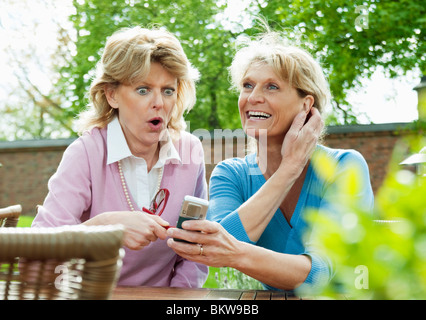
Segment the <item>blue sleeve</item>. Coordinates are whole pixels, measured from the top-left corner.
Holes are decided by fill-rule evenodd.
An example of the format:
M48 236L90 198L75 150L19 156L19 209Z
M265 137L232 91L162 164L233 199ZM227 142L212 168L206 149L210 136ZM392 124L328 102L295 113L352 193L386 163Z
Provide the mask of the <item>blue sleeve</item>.
M304 282L299 289L305 290L308 289L311 293L315 293L315 289L319 288L330 281L333 276L335 271L331 262L328 258L321 255L322 254L316 254L311 251L305 254L310 257L311 261L311 269L307 277Z
M239 172L241 168L237 168L228 161L219 163L212 172L209 185L209 208L207 216L207 219L220 223L227 231L237 239L244 242L253 243L249 238L240 219L237 209L245 202L244 196L244 189L245 185L242 180L245 173L245 171Z
M345 168L353 166L359 175L357 180L358 184L358 187L355 194L353 196L355 203L363 210L368 212L372 212L374 205L374 194L372 189L369 171L368 165L365 159L359 152L354 150L351 150L342 162L342 166Z
M332 179L327 182L323 191L323 198L329 203L338 207L332 208L339 217L340 215L338 204L342 203L346 206L352 205L365 211L372 211L374 204L374 195L372 190L368 165L363 156L358 151L352 150L344 150L337 160L337 167L336 172Z

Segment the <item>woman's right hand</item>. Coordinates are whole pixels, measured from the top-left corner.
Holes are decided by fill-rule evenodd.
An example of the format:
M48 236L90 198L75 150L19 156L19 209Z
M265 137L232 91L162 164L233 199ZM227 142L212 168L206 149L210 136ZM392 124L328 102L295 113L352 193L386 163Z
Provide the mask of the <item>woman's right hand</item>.
M312 107L310 112L310 116L307 122L306 121L307 114L304 112L299 113L294 119L292 124L284 139L281 151L282 155L282 160L281 164L285 163L286 170L293 167L295 171L299 170L302 171L315 149L324 126L324 123L320 114L316 108Z
M125 227L124 239L123 240L125 246L133 250L139 250L160 238L164 241L167 237L166 228L170 224L158 216L142 212L122 211L113 211L111 212L106 212L98 215L84 223L86 225L97 225L120 224Z

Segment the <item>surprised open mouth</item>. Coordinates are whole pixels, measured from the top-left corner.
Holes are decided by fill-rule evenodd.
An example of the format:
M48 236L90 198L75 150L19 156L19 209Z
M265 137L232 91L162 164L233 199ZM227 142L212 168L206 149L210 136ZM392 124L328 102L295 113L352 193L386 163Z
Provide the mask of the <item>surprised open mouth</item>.
M149 120L148 123L151 128L152 129L157 130L161 128L162 127L163 119L159 117L156 117Z

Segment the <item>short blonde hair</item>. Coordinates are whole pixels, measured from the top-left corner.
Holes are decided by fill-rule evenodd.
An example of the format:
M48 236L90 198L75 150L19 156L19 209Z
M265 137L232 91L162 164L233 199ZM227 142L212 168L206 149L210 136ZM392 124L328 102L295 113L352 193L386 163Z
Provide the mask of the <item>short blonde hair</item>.
M330 94L329 85L319 64L308 52L300 48L286 44L284 39L279 33L268 31L254 40L246 39L242 43L242 48L238 50L229 69L232 84L236 89L241 90L242 86L242 82L250 66L255 62L265 63L273 68L277 75L279 76L297 90L299 96L304 97L311 94L314 98L314 105L321 113L329 102Z
M97 66L96 76L92 82L90 89L90 103L88 109L80 114L77 126L80 134L94 127L103 128L112 120L118 111L110 106L105 95L105 90L107 86L117 87L121 84L130 85L144 79L150 71L151 63L158 62L171 74L177 78L177 101L172 113L171 119L167 125L169 129L180 131L185 129L185 123L183 119L183 114L194 106L196 99L195 83L199 76L198 71L192 67L178 39L169 32L161 29L148 29L137 26L137 27L122 29L112 35L106 43L102 57Z

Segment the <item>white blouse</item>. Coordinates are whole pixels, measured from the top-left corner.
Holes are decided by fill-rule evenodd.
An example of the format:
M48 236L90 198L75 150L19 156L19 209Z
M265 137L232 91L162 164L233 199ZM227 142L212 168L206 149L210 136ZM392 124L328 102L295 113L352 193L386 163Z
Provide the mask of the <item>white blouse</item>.
M160 141L160 148L159 159L148 173L146 160L133 155L129 148L120 124L116 116L108 125L107 136L107 165L121 160L122 169L127 185L128 189L138 206L136 210L140 210L144 207L149 208L152 199L157 191L161 171L164 165L167 160L175 159L181 162L180 157L172 142L169 132L167 130L166 141Z

